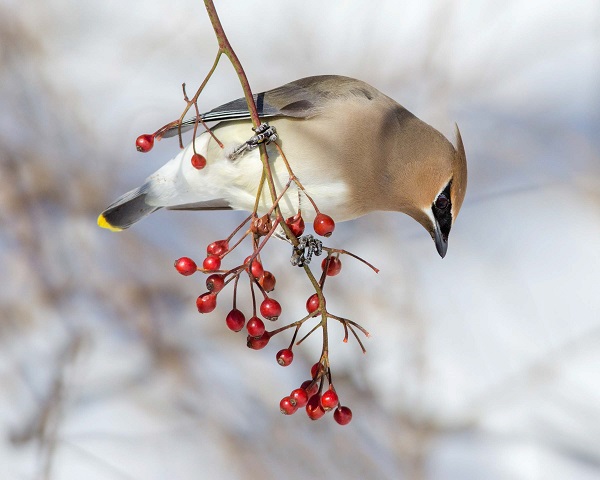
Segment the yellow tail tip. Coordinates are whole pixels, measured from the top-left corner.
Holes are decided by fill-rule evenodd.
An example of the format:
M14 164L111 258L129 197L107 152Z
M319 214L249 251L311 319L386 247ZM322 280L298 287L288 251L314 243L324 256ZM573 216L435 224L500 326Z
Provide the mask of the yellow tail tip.
M97 224L102 228L105 228L110 230L111 231L115 232L122 231L123 229L112 225L107 221L103 214L100 214L97 220Z

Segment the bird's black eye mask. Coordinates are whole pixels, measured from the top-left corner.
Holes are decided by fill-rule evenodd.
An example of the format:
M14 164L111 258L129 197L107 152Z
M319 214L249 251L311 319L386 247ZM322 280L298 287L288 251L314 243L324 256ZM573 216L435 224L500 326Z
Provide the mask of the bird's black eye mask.
M452 224L452 208L450 192L452 181L450 181L442 192L438 196L432 205L432 212L438 224L445 241L447 241Z

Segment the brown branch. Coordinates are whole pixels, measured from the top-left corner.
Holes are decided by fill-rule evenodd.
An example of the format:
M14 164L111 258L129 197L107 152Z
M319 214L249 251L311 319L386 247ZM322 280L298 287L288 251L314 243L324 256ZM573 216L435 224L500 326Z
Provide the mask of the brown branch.
M217 66L221 56L225 52L219 50L212 66L204 80L191 100L187 101L187 105L177 122L178 128L178 133L180 148L184 148L182 138L181 126L184 118L187 113L192 105L197 105L198 98L204 89L206 85L212 76ZM196 119L196 127L198 120L198 116ZM221 146L222 144L218 140L217 141ZM193 141L196 139L194 137Z
M235 70L243 90L254 129L261 124L252 92L244 70L226 35L217 13L213 0L204 0L205 6L219 44L219 52L209 75L193 99L196 103L199 94L208 79L215 69L221 54L226 54ZM261 162L263 166L263 171L255 203L254 213L256 216L264 182L267 182L272 202L272 207L269 212L275 211L275 225L280 224L286 235L295 247L299 244L297 237L293 234L283 219L279 203L288 189L293 180L298 188L305 194L317 212L320 213L316 204L293 173L289 164L279 145L275 142L275 146L288 169L291 178L279 196L275 187L274 179L265 144L261 143L259 147ZM326 310L322 284L318 282L307 264L303 268L319 299L319 313L322 320L295 344L300 344L318 328L322 326L323 334L323 345L321 357L323 362L329 365L328 352L328 320L330 316ZM364 352L364 348L351 325L353 325L365 332L363 328L349 321L348 327L353 334ZM258 254L274 231L273 228L261 245L255 248L254 257ZM293 325L297 325L296 335L303 320L277 330L276 332L289 328ZM340 251L340 253L346 253L364 262L377 272L378 270L367 262L348 252ZM255 303L253 286L251 281L251 288L254 302ZM323 379L321 379L321 389L323 384ZM346 323L342 322L346 328Z

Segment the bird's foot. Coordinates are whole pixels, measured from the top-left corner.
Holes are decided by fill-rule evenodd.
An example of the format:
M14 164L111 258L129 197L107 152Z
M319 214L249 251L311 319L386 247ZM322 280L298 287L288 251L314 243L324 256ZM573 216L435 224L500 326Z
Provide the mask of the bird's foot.
M268 123L262 123L257 127L253 129L257 135L253 136L249 141L245 142L254 146L250 148L256 147L259 143L264 143L268 144L277 140L278 136L275 127L270 126Z
M293 252L290 260L292 265L302 267L309 264L313 255L320 256L322 253L322 242L311 235L306 235L299 238L299 244L293 247Z
M249 140L236 147L230 155L230 159L234 159L246 152L254 149L261 143L269 144L277 140L278 136L275 127L270 126L268 123L262 123L257 127L252 129L255 131L256 135L252 136Z

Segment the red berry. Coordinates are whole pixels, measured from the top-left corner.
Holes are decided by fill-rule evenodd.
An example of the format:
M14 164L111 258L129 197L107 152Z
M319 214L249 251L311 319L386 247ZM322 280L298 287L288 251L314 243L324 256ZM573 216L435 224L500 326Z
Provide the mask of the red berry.
M326 275L331 276L337 276L340 272L342 267L342 263L340 259L336 257L330 257L329 260L326 258L322 262L321 266L323 271L327 268ZM329 265L327 266L327 261L329 261Z
M334 390L330 387L321 397L321 405L326 411L331 409L337 406L339 402L338 396Z
M191 163L193 167L199 170L204 168L206 166L207 162L206 158L205 157L201 155L196 153L197 154L192 155L191 159Z
M345 406L339 406L334 412L333 416L335 421L341 425L346 425L351 422L352 417L352 413L351 409Z
M260 337L256 337L248 336L247 339L247 346L252 349L259 350L265 347L268 343L270 339L270 332L264 332Z
M311 368L311 376L314 380L322 368L322 366L320 362L316 362Z
M250 337L259 337L263 335L265 331L265 326L263 321L254 315L248 322L246 327Z
M317 394L319 386L318 386L317 382L313 382L313 380L307 380L302 383L300 388L305 390L307 392L308 398L310 398L316 394Z
M306 303L306 308L308 312L308 313L312 313L316 311L319 307L319 299L317 294L315 293L309 297Z
M214 271L219 269L221 265L221 258L215 255L209 255L204 259L203 264L203 268L208 271Z
M263 301L260 306L260 312L263 317L269 320L274 321L278 318L282 310L280 304L276 300L267 297Z
M289 217L286 221L287 225L291 231L296 237L300 237L303 233L305 229L305 224L300 212L292 217Z
M208 292L199 296L196 301L196 304L199 312L204 314L212 312L216 307L216 294Z
M232 309L228 314L226 318L226 323L229 329L235 332L239 332L244 327L245 323L245 318L243 314L240 310Z
M250 270L253 276L258 279L259 278L263 275L264 271L262 264L256 259L254 260L253 260L251 265ZM246 257L244 264L248 263L250 259L250 257Z
M206 281L206 285L209 292L216 293L220 292L224 288L225 284L224 276L219 274L212 274L207 277Z
M197 270L197 266L195 262L191 259L187 257L182 257L175 261L174 265L176 269L181 275L188 276L194 274Z
M265 270L263 274L259 279L259 283L266 292L270 292L274 290L276 283L276 279L274 275L270 272L266 271Z
M297 411L298 407L294 401L289 396L281 399L280 404L280 409L281 413L287 415L291 415L295 413Z
M149 151L153 148L154 142L154 135L150 134L144 134L139 136L136 140L136 147L137 151L145 153Z
M306 406L306 410L307 414L311 420L317 420L321 418L325 414L325 410L322 407L320 403L320 397L318 394L311 397L308 401Z
M281 349L276 355L277 362L282 366L288 366L292 363L294 355L291 349Z
M215 255L220 256L229 251L229 245L227 240L219 240L214 242L213 242L207 246L207 255Z
M321 213L319 213L316 217L313 224L314 231L319 235L327 237L331 236L335 228L335 223L333 219L329 216Z
M252 275L257 279L258 279L263 275L264 271L262 264L258 261L256 260L252 262L251 271Z
M292 399L296 402L297 407L300 408L305 407L308 402L309 397L307 391L303 388L297 388L291 392L290 397Z

